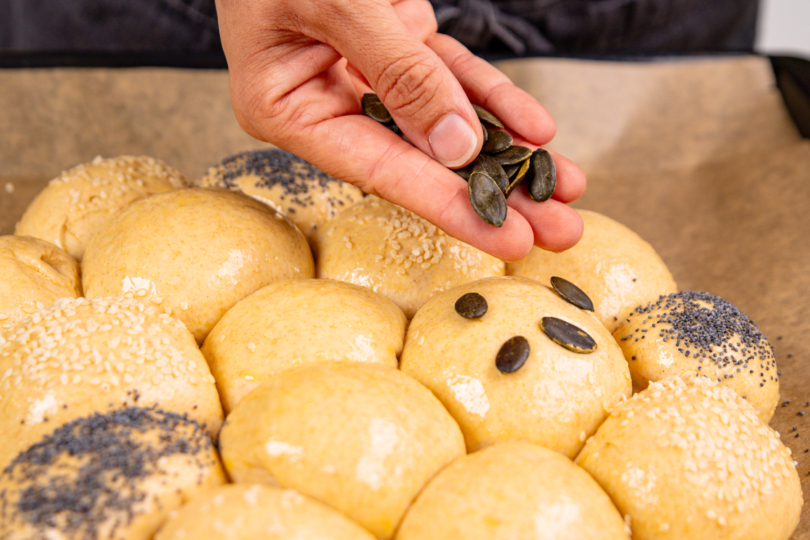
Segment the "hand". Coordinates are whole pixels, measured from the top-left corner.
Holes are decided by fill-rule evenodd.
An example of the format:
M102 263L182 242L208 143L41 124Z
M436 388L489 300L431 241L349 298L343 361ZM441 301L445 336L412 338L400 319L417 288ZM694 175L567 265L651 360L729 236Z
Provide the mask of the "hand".
M551 201L534 203L523 188L508 198L509 212L501 229L481 221L470 205L466 183L449 169L470 163L483 144L481 129L470 100L490 110L504 122L520 144L536 148L552 139L556 129L553 119L534 98L511 83L507 77L448 36L437 34L436 20L428 0L217 0L221 38L229 66L231 97L238 122L250 135L291 151L334 176L413 211L459 239L507 261L525 257L533 244L558 252L574 245L582 235L582 222L577 213L565 204L577 199L585 189L585 176L572 162L554 153L559 184ZM377 93L413 146L362 113L359 96L370 88Z

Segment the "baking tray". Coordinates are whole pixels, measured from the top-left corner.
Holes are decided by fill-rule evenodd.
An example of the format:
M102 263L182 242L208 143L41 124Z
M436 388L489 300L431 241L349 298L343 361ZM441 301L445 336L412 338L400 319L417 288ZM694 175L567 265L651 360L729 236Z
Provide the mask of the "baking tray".
M519 85L537 97L556 118L559 132L550 147L575 160L589 176L588 191L574 206L599 211L629 226L654 246L669 267L681 289L707 291L733 302L756 322L774 346L780 373L781 401L771 425L794 454L806 494L810 479L810 357L804 338L810 334L810 150L807 119L810 108L807 61L780 57L739 56L697 57L616 61L546 58L501 61L497 65ZM99 155L146 154L163 159L193 179L226 155L264 145L243 133L234 119L229 100L227 72L216 69L187 69L149 59L134 60L125 68L110 69L96 59L79 67L64 67L65 61L51 56L50 62L19 57L4 60L7 69L0 69L0 233L9 235L28 202L58 172ZM794 539L810 539L810 505L806 505Z

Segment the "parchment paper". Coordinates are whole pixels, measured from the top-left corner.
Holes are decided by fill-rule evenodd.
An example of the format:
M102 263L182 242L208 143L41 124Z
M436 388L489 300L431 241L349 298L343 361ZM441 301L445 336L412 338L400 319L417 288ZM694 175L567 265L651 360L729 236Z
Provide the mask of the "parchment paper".
M707 291L733 302L756 322L775 347L783 402L771 423L796 457L805 494L810 481L810 369L810 353L806 341L810 332L810 141L802 140L789 118L774 83L768 60L754 56L625 63L543 59L501 62L498 67L541 101L556 118L559 132L550 147L575 160L589 176L588 192L576 206L602 212L635 230L658 250L682 289ZM264 146L243 133L234 119L229 100L226 72L155 69L52 69L0 71L0 234L9 234L25 207L46 181L64 169L100 155L143 154L160 157L193 179L228 154ZM810 540L810 503L793 538Z

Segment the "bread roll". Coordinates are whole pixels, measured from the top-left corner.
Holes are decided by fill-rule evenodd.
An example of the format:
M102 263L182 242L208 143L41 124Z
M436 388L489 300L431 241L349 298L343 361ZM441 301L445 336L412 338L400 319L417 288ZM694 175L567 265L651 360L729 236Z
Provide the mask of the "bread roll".
M223 540L254 540L258 538L266 540L314 539L323 540L374 540L374 536L339 512L295 491L257 484L233 484L212 489L182 507L167 522L155 536L155 540Z
M363 198L362 190L352 185L342 182L328 175L308 162L284 150L274 148L240 153L229 157L207 171L196 184L200 187L214 187L234 190L267 204L287 216L304 234L312 245L318 232L324 223Z
M278 372L311 362L332 361L348 361L381 363L395 368L403 345L406 320L401 310L390 300L366 288L337 281L313 280L286 280L270 284L242 300L227 312L207 337L202 350L215 377L225 410L230 411L241 399L262 382Z
M464 454L463 438L457 425L435 397L418 383L397 370L376 364L349 362L323 362L285 371L271 378L245 397L230 414L220 436L220 451L227 471L234 482L263 483L294 489L328 504L356 521L382 540L391 538L407 507L429 479L448 463Z
M646 388L649 383L687 372L696 372L732 389L752 405L763 422L767 423L773 415L779 398L779 386L776 363L771 345L755 324L734 305L716 296L701 292L684 291L659 298L656 302L637 307L622 323L614 334L628 362L634 386L640 389Z
M798 474L790 453L773 430L759 420L754 409L731 390L705 378L688 376L685 380L678 376L655 383L615 409L575 460L596 479L630 523L634 540L714 540L718 539L787 540L799 521L802 497Z
M88 163L82 164L63 172L56 178L30 203L15 229L15 235L27 235L43 239L63 249L80 262L87 245L93 236L105 227L114 214L132 202L150 195L170 191L187 185L186 179L177 171L159 160L144 156L121 156L105 159L98 157Z
M504 274L504 262L449 236L433 225L409 211L376 197L368 197L328 223L319 234L317 242L318 253L317 276L352 283L370 288L394 301L409 318L433 295L455 286L482 278Z
M224 190L187 189L154 196L134 203L117 215L104 230L95 237L88 247L83 266L83 283L86 297L132 295L148 303L170 309L170 313L182 321L200 343L227 310L247 295L276 280L313 277L313 262L311 253L303 235L282 215L247 197Z
M631 394L631 381L627 365L615 341L594 315L569 303L552 290L532 280L512 277L495 277L462 285L434 297L419 310L409 325L400 368L432 390L460 425L464 434L468 451L474 451L500 441L522 439L553 449L572 459L605 418L609 409ZM585 331L596 341L596 350L587 354L576 353L552 341L541 328L542 319L549 316L564 320ZM524 365L512 373L503 373L496 365L496 358L506 342L517 335L526 338L530 349ZM488 306L485 315L476 319L463 318L455 309L456 302L467 293L477 293L484 298Z
M584 222L584 232L582 238L576 246L561 253L555 253L535 248L523 259L507 265L507 274L534 279L544 284L548 284L552 276L559 276L576 284L592 299L596 315L603 324L612 332L618 327L620 321L636 307L655 300L660 296L676 292L677 286L666 266L651 245L625 226L605 216L592 211L578 210Z
M185 414L206 427L213 436L217 433L222 420L222 409L210 371L193 338L179 321L157 311L154 307L146 308L139 301L117 298L87 300L81 298L59 300L51 307L39 310L0 336L0 429L4 442L0 446L0 470L17 454L60 425L95 412L126 404L148 406L159 404L162 409Z
M225 477L210 436L195 422L183 416L153 408L127 407L76 419L45 436L19 455L0 475L0 538L7 540L49 539L80 540L91 538L118 540L150 540L169 512L208 488L225 483Z
M81 281L78 262L61 249L52 244L32 237L16 236L0 236L0 331L7 329L38 309L51 305L61 297L76 298L82 296Z
M559 453L525 442L519 441L497 444L456 460L432 479L407 512L396 535L396 540L442 540L460 538L467 540L509 540L520 539L545 540L630 540L624 521L608 496L587 473Z

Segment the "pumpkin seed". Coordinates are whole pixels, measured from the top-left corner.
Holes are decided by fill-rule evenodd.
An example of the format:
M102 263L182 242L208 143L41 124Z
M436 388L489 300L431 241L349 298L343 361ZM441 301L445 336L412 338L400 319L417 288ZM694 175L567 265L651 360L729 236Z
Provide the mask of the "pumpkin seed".
M544 317L540 324L541 328L551 340L565 348L576 353L584 354L593 352L598 347L594 339L583 330L572 324L554 317Z
M509 185L509 180L504 170L498 162L490 156L484 154L480 154L472 163L472 171L482 171L495 181L499 188L503 191Z
M478 293L472 292L463 295L455 302L455 311L464 318L471 319L476 319L482 317L487 311L488 305L484 297Z
M506 131L494 130L489 130L487 142L482 147L481 152L485 154L493 154L504 151L512 145L513 139L511 135Z
M569 281L557 276L553 276L550 280L553 289L564 299L570 303L584 310L594 311L593 302L584 291Z
M480 121L495 127L503 129L505 127L503 123L493 114L487 110L480 106L476 104L472 104L473 107Z
M392 122L393 120L392 116L376 94L372 93L367 93L363 95L361 102L364 114L377 121L384 124Z
M556 172L554 162L549 152L541 148L532 153L530 160L530 166L526 176L526 181L530 196L537 202L542 202L548 200L552 195L556 186Z
M528 358L530 351L530 347L526 338L522 336L515 336L506 341L499 350L496 357L496 366L499 371L506 374L512 373L520 369L525 363Z
M527 171L529 167L529 160L525 160L519 165L515 165L516 170L513 177L511 178L506 190L504 190L504 196L508 198L511 194L523 180Z
M457 169L450 169L455 173L466 181L468 181L471 174L473 170L473 165L472 163L464 167Z
M488 223L498 227L502 226L507 214L507 209L506 200L503 193L494 180L485 173L481 171L476 171L471 174L468 183L468 191L472 207L481 218Z
M492 154L492 157L503 166L514 165L521 163L529 159L532 154L532 150L526 147L517 145L519 146L512 146L501 152Z
M392 121L383 125L389 129L393 132L398 135L401 135L401 131L397 124L396 123Z
M486 127L483 123L479 124L481 125L483 133L483 143L486 144L488 140L489 134L489 133Z

